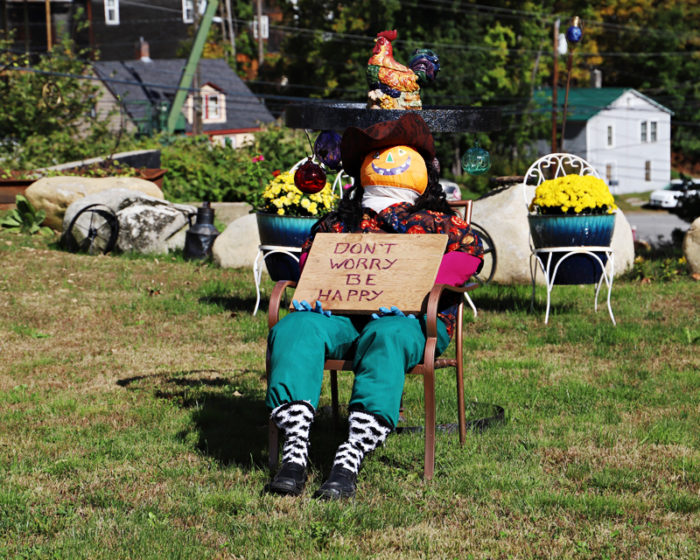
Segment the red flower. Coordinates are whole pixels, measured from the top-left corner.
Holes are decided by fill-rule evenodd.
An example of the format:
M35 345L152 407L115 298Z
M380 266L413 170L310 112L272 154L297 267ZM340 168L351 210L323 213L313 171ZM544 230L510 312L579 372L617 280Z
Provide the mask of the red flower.
M447 251L450 252L456 251L459 250L460 246L459 243L452 243L447 246Z
M424 228L419 225L415 225L410 227L407 231L407 233L412 234L421 234L426 233Z
M275 177L279 176L281 173L282 172L278 169L272 171L272 176Z
M451 221L453 225L455 225L459 227L466 227L467 225L465 221L459 216L456 215L451 217Z

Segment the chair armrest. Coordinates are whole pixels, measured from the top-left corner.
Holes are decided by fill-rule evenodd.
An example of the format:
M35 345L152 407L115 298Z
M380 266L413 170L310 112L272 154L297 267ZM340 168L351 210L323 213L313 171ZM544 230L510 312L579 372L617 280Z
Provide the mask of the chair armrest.
M287 288L292 288L296 287L297 283L293 281L285 280L279 280L275 285L271 294L268 311L268 328L272 328L279 320L280 302Z
M447 284L436 284L431 290L429 294L427 309L426 336L429 337L437 338L437 321L438 305L441 298L445 292L464 293L475 289L480 285L477 283L470 283L463 286L454 286Z

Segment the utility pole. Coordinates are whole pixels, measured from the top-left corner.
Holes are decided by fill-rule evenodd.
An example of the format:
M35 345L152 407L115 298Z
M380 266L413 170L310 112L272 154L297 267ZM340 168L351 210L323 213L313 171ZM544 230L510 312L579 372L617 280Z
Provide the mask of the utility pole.
M551 143L551 153L558 153L557 130L558 77L559 37L560 20L556 19L554 26L553 39L553 72L552 95L552 120Z
M258 58L259 66L262 66L263 62L264 55L263 42L263 33L262 10L262 0L257 0L257 12L258 34Z
M52 51L52 38L51 13L50 0L45 0L46 29L47 47L47 52Z
M92 1L88 0L86 4L86 15L88 22L89 43L90 47L91 58L94 60L96 59L95 44L95 40L93 24Z
M235 37L232 18L231 0L226 0L226 16L230 41L232 50L232 56L235 70L236 58Z
M180 113L189 90L192 84L193 77L199 60L201 56L205 41L213 19L218 4L218 0L208 0L207 7L197 32L194 43L191 50L169 113L167 123L167 130L169 134L173 134Z

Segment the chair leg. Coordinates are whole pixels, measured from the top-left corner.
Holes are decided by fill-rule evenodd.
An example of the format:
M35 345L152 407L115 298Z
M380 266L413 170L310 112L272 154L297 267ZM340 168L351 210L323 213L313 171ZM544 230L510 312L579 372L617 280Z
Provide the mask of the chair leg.
M337 431L340 427L339 403L338 396L338 389L337 370L330 370L331 397L332 401L332 413L334 425Z
M464 391L463 368L463 349L461 344L463 327L463 308L460 306L457 317L457 331L455 339L456 341L456 374L457 396L459 432L460 445L463 446L466 440L466 427L465 406Z
M433 478L434 470L436 425L435 406L435 386L434 371L425 373L423 377L424 385L425 417L425 443L424 466L424 480L428 481Z
M269 420L268 441L269 456L268 463L271 471L275 471L277 469L279 460L279 430L275 422L271 419Z

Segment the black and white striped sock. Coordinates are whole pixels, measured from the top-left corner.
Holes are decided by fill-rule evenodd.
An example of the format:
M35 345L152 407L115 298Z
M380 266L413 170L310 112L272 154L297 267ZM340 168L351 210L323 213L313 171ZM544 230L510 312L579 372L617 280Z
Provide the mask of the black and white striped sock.
M371 452L384 442L391 431L390 427L375 415L361 411L352 411L349 416L349 439L338 447L334 461L334 466L340 466L356 474L358 473L364 456Z
M272 411L271 417L278 427L283 432L285 439L282 451L282 463L296 463L304 467L308 465L309 440L310 428L314 418L314 407L306 401L296 401L281 405Z

